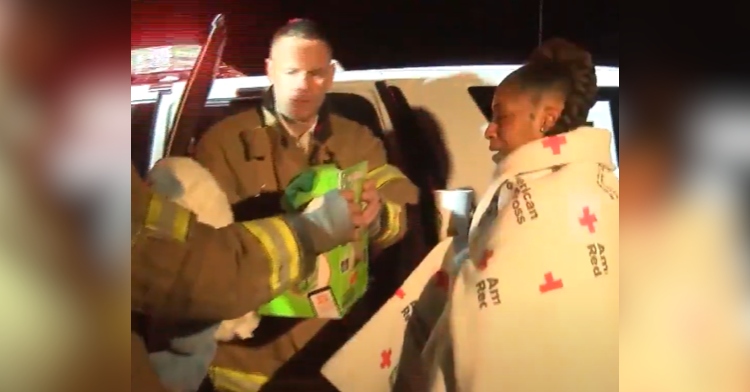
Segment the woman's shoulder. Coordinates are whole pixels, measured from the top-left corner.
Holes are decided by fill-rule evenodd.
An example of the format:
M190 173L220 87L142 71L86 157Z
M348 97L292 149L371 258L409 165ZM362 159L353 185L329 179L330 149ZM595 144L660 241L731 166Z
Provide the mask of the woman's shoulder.
M515 181L519 189L535 189L544 198L559 198L566 195L581 194L598 197L614 202L619 201L619 179L611 166L588 162L574 163L565 164L530 173L522 174L516 177Z
M513 194L507 208L512 214L518 224L530 228L540 222L546 224L570 224L573 230L591 226L591 231L602 225L619 224L619 182L610 168L588 163L586 164L571 164L518 176L512 179Z

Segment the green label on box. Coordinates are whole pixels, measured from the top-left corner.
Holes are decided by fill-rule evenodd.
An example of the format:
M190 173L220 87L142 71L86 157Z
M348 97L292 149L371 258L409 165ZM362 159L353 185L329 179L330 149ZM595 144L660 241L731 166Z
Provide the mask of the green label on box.
M364 234L356 241L336 248L324 254L319 255L315 271L310 278L261 307L257 313L266 316L337 319L343 317L357 300L363 296L367 288L368 278L368 237ZM298 176L290 185L286 192L287 201L291 208L298 209L302 208L313 199L335 189L349 189L354 191L355 200L359 201L364 181L367 175L367 163L363 162L341 171L333 165L316 166Z

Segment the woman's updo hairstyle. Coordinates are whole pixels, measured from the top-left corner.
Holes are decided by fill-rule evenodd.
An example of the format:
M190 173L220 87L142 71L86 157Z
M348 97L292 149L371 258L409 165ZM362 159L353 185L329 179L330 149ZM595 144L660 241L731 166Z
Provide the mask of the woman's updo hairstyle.
M564 133L582 126L586 125L589 111L595 103L598 88L594 64L590 53L565 39L554 38L545 42L532 53L526 64L517 70L508 77L513 83L517 83L522 90L535 90L542 92L555 89L563 93L566 98L564 108L557 122L544 133L548 136Z

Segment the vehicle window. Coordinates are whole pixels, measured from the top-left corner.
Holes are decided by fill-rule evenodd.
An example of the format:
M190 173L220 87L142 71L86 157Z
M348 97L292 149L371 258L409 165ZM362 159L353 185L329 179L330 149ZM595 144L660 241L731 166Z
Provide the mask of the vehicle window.
M473 86L468 88L469 95L470 95L477 107L488 122L492 120L492 111L491 107L495 88L494 86Z
M608 111L610 118L609 126L600 126L612 131L614 135L615 149L619 152L619 125L620 121L619 114L619 88L615 87L607 87L603 88L599 88L597 104L603 105L603 102L607 104ZM607 114L603 112L599 115L603 118ZM592 117L591 112L589 117Z
M589 113L589 120L596 127L609 130L613 133L612 152L613 161L618 163L619 133L619 88L614 88L608 87L600 89L596 103ZM473 86L468 88L468 92L478 109L488 122L492 117L491 104L495 87L493 86ZM619 176L619 166L616 172Z
M613 134L611 149L613 160L617 166L615 173L619 178L619 88L607 87L599 90L596 104L592 108L589 114L589 121L593 122L596 127L610 130Z
M375 107L368 99L355 93L339 92L329 92L326 98L333 112L343 117L366 126L371 130L376 137L383 138L384 134L379 116Z
M172 46L165 46L131 49L131 85L148 84L155 84L168 77L176 80L187 80L201 50L201 45L176 45ZM215 76L217 79L239 77L245 75L236 69L221 62Z
M151 146L153 137L152 132L152 123L156 107L156 103L131 104L131 159L138 173L142 176L147 172L149 162Z

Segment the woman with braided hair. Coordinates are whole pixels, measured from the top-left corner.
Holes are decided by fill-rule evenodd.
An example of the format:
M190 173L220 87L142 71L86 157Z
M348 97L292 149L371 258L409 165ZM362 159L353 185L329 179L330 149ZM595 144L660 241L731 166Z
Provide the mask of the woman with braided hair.
M494 117L484 133L498 165L495 180L483 197L472 219L467 260L460 260L449 287L448 302L423 351L425 389L434 392L458 391L489 392L501 391L536 392L551 390L566 392L602 392L618 390L619 238L619 184L610 155L611 132L587 126L587 114L596 101L597 85L591 54L564 40L554 38L535 50L526 64L511 74L497 87L492 104Z
M510 75L497 87L493 101L493 120L485 134L491 145L490 149L506 154L534 140L566 133L586 125L589 111L596 101L597 81L591 55L565 40L554 39L547 42L533 53L527 63Z
M467 241L444 240L434 248L391 299L323 368L324 375L343 392L425 391L430 392L542 392L550 390L565 392L609 392L618 390L619 298L619 184L610 155L611 132L590 127L586 121L598 91L595 71L590 54L567 41L556 39L546 42L533 53L528 62L510 75L496 88L492 104L493 119L484 133L497 165L496 176L474 212ZM352 379L353 370L361 376Z

